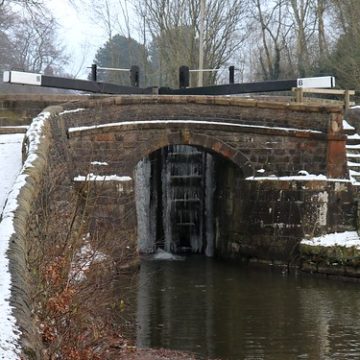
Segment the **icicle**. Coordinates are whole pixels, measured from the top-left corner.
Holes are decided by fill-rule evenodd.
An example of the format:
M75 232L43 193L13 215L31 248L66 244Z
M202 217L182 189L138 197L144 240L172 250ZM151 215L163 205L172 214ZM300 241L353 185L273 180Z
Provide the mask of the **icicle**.
M135 169L135 193L137 217L138 243L138 248L141 253L150 253L154 252L155 248L154 234L152 232L150 226L150 186L151 164L148 158L146 158L138 163Z
M163 150L162 155L162 173L161 177L162 181L162 192L163 196L162 200L163 208L163 225L165 241L164 244L165 251L171 252L172 248L172 233L171 210L171 201L173 198L172 196L173 194L170 188L170 173L167 159Z
M214 178L214 162L212 157L209 153L206 156L205 187L205 220L206 242L205 255L209 257L214 256L214 194L215 189Z

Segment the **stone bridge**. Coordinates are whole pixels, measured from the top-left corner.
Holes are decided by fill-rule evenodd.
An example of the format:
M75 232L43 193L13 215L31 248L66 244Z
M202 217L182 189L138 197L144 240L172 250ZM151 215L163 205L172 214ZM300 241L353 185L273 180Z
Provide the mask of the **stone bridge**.
M166 246L167 228L158 217L166 218L166 211L175 212L162 204L165 189L157 190L161 181L161 163L166 163L156 151L176 145L189 145L204 153L212 154L214 171L210 173L203 173L200 188L209 186L213 188L212 209L207 211L204 197L201 215L195 215L202 228L197 235L203 239L208 236L213 244L209 250L209 240L201 240L197 247L198 251L217 255L288 261L293 257L300 239L334 231L341 231L354 226L351 214L354 209L351 200L351 185L348 179L345 148L346 140L342 127L342 110L336 106L303 105L229 97L175 96L128 96L88 101L67 105L66 110L53 117L51 121L57 144L62 144L61 152L72 166L70 171L79 191L96 183L97 203L92 210L91 231L120 234L133 238L139 237L140 251L151 252L158 246L170 249ZM148 170L145 189L139 190L148 199L135 199L135 181L126 182L126 200L122 200L115 177L137 180L135 169L139 161L147 157L153 165ZM124 216L120 209L128 213L134 213L135 206L145 219ZM153 238L150 244L141 245L142 239ZM206 178L212 178L212 185L206 185ZM176 240L186 246L190 246L188 241ZM188 220L179 225L190 225ZM203 162L202 168L209 167Z
M176 144L184 144L198 146L207 151L214 152L230 160L240 168L245 177L256 175L260 169L264 175L288 176L297 175L299 171L305 170L313 174L322 174L330 178L347 178L345 145L346 138L342 131L342 115L339 107L304 106L293 104L273 103L251 100L204 97L175 97L149 98L131 98L111 99L108 109L101 108L103 116L96 111L87 111L78 114L72 113L71 118L65 122L73 158L80 173L88 171L91 161L108 161L112 172L132 176L132 172L137 162L154 151L163 147Z

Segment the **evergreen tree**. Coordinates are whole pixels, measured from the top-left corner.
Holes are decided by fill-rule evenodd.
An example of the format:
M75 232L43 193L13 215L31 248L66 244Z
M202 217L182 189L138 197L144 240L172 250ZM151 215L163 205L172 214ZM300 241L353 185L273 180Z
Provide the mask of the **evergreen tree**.
M122 36L117 34L105 43L103 47L99 48L95 56L94 63L101 67L128 69L133 65L139 66L140 70L140 86L144 86L144 69L149 67L147 59L147 52L143 45L139 44L136 40ZM99 70L98 75L98 81L115 83L123 85L130 85L130 72L103 70Z

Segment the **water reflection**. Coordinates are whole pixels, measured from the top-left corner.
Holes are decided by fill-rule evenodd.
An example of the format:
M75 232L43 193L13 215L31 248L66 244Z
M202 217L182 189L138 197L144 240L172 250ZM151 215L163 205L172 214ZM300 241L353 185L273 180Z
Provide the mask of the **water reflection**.
M284 276L279 273L250 268L196 256L192 256L184 261L143 261L140 271L137 310L137 345L141 347L162 347L192 351L204 357L215 357L224 359L360 359L360 313L359 284L355 284L301 276Z

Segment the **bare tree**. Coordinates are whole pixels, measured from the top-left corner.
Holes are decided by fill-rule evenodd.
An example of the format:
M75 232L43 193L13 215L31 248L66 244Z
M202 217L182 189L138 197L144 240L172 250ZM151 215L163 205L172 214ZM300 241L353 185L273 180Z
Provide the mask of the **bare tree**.
M254 10L252 11L254 20L253 27L258 35L257 48L257 56L259 64L256 68L261 68L262 78L277 78L280 76L305 76L312 75L324 68L324 64L328 61L329 47L331 43L327 35L328 29L326 25L329 21L330 17L330 11L329 0L278 0L270 2L259 0L252 0Z
M310 66L309 42L310 38L315 31L315 26L316 22L313 16L312 10L313 0L289 0L290 14L293 20L293 24L296 37L296 46L297 68L299 76L305 76Z
M0 6L0 72L2 67L9 67L12 62L12 53L11 51L12 45L7 32L14 24L15 17L13 13L8 6Z
M5 6L9 4L18 4L27 8L37 7L39 8L43 6L43 0L0 0L0 7Z
M318 35L319 53L320 59L323 59L325 55L326 55L328 51L327 44L325 29L325 15L327 0L317 0L316 6L318 30Z
M177 70L179 66L186 64L195 69L198 65L200 1L196 0L169 0L165 1L151 0L137 0L136 9L141 18L145 20L147 30L153 39L151 52L158 62L159 84L177 85ZM204 60L204 67L219 68L227 62L241 46L245 38L245 26L246 0L207 0L205 13ZM216 72L208 77L208 82L215 83L217 76Z
M0 10L0 70L13 69L36 72L45 72L49 74L58 73L62 70L62 66L66 63L66 58L63 53L63 49L57 41L56 37L57 25L53 17L49 15L45 7L38 1L22 1L6 1L1 3ZM24 5L25 7L16 7L10 6L10 2Z
M333 18L332 27L337 29L336 40L333 46L333 51L329 54L331 55L328 59L328 68L330 68L338 78L338 83L343 87L352 88L356 88L360 87L360 53L357 45L360 41L360 25L359 21L360 11L360 2L356 0L349 0L345 1L335 0L330 0L330 6Z
M53 67L55 71L60 69L62 64L66 62L65 58L62 54L62 47L57 43L55 35L57 26L53 16L45 17L42 13L32 12L28 15L23 17L14 31L13 37L14 57L14 62L13 66L17 68L29 71L38 72L44 71L45 68Z
M284 0L279 0L270 8L264 6L264 2L260 0L252 0L255 10L253 14L255 20L260 26L261 41L258 47L260 65L263 79L279 79L282 72L281 66L285 64L282 60L285 55L284 50L286 42L287 36L291 28L290 27L286 27L283 21L284 11Z

